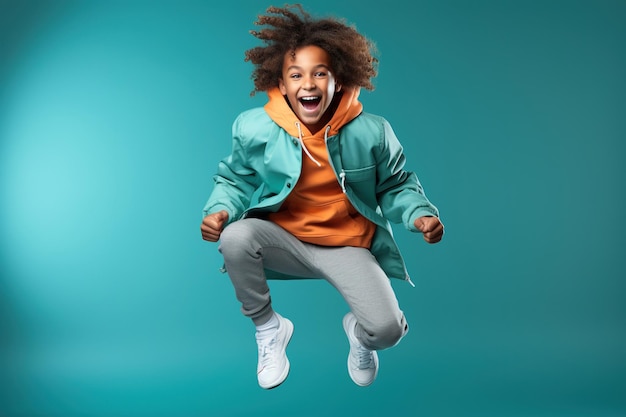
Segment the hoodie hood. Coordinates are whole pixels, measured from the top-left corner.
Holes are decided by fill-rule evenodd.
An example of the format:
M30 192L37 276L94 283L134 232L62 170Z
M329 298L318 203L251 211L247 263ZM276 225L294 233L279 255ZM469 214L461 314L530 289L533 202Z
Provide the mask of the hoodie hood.
M306 126L299 120L289 105L287 100L281 93L277 86L267 92L269 100L263 107L272 120L291 135L295 137L310 136L320 136L320 137L336 135L342 127L359 115L362 111L363 107L358 99L360 92L360 88L345 88L337 94L341 95L339 103L330 121L326 124L326 128L316 132L310 132Z

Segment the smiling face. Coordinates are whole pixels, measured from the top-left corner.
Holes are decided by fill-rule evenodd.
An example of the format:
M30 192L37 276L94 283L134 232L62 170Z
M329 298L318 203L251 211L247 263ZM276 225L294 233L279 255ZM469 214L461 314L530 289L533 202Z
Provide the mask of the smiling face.
M289 51L285 56L283 62L282 77L279 81L279 87L282 94L286 96L295 114L306 127L313 133L323 128L332 116L332 112L328 111L336 92L340 91L341 87L337 82L331 70L330 56L324 49L311 45L298 48L293 56Z

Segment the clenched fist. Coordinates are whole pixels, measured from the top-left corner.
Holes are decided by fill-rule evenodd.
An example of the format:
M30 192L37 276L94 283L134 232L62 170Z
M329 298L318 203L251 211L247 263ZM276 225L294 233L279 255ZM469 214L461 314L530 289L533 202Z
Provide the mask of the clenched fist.
M223 229L224 225L227 221L229 217L228 213L224 210L207 215L202 221L201 228L202 238L207 241L216 242L219 238Z
M439 242L442 238L444 233L444 227L438 217L424 216L416 219L414 223L415 227L421 232L425 241L432 244Z

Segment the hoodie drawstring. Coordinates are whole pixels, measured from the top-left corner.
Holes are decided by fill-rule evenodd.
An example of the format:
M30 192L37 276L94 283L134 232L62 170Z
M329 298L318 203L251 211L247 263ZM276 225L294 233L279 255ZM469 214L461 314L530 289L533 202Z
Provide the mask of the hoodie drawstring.
M306 154L309 158L312 161L319 167L321 167L321 165L311 154L305 144L303 140L303 134L301 129L301 125L299 122L295 122L295 124L298 130L299 138L300 143L302 147ZM328 130L327 128L326 133Z
M346 174L343 168L342 168L340 174L339 172L340 184L343 193L345 194L346 192L346 184L345 186L346 180ZM330 131L331 127L332 126L328 125L325 130L324 137L325 143L327 143L328 139L328 134Z
M345 172L342 168L342 170L339 175L340 177L340 183L342 190L345 195L346 191L345 182L346 176Z
M300 143L304 151L311 161L315 163L319 168L322 165L313 157L303 141L303 134L301 128L301 124L298 122L294 122L298 130L299 138ZM340 180L340 185L343 192L346 193L346 185L345 187L346 176L345 172L343 168L339 174ZM327 125L324 132L324 140L326 144L328 137L328 133L330 132L331 126Z

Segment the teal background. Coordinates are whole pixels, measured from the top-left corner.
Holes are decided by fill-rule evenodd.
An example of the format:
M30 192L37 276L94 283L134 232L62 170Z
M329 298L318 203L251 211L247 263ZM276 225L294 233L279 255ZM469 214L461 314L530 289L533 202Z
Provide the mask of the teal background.
M217 162L230 151L230 125L240 111L265 103L264 94L249 98L251 65L243 61L244 50L258 43L247 31L270 3L251 1L215 2L169 1L0 1L0 416L100 417L289 416L626 416L626 326L624 158L626 147L626 3L622 1L419 1L403 3L320 0L303 4L314 14L342 16L377 43L381 63L375 91L361 93L366 110L387 117L405 146L409 163L440 210L447 230L443 243L433 246L399 227L396 234L416 286L393 282L412 329L401 345L381 353L380 377L372 387L359 388L350 381L345 365L348 346L340 324L347 307L339 295L324 282L275 282L272 287L276 309L293 320L297 329L289 351L293 371L283 386L269 392L256 386L256 350L251 323L241 315L227 276L219 274L220 258L215 245L200 240L201 209L209 193Z

